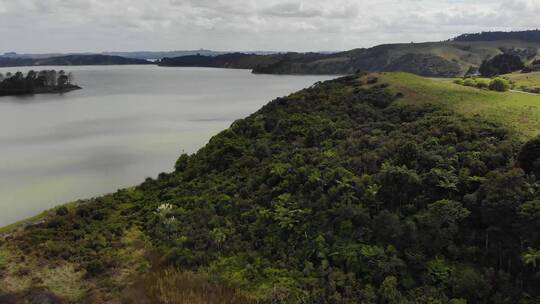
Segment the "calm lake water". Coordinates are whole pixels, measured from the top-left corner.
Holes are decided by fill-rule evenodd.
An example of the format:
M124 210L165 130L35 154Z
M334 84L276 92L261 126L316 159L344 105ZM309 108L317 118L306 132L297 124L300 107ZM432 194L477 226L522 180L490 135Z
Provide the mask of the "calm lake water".
M170 172L179 154L195 152L219 131L229 126L232 121L250 114L275 97L283 96L322 80L330 79L330 76L288 76L254 75L246 70L236 70L193 68L162 68L155 66L84 66L80 67L35 67L34 69L63 69L74 74L76 82L85 89L61 95L39 95L23 97L0 97L0 227L9 224L60 204L81 198L88 198L140 183L147 177L155 177L161 172ZM30 68L0 68L0 73L26 71Z

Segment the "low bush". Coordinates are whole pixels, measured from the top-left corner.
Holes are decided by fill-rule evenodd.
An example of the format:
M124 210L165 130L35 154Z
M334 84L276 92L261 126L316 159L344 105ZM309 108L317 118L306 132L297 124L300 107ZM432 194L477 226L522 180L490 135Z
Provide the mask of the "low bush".
M497 77L491 81L489 85L489 89L493 91L504 92L509 90L510 88L510 83L509 81L502 78Z
M481 79L478 79L476 82L476 87L482 89L488 89L489 87L489 81Z
M464 84L465 86L474 87L476 86L476 80L472 78L468 78L464 80Z

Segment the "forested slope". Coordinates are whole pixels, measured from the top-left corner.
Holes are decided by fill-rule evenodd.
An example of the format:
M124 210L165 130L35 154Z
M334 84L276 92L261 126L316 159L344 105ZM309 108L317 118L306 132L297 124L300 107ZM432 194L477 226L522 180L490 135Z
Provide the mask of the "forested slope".
M355 75L323 83L276 100L212 138L197 154L180 156L172 173L164 174L135 188L50 211L35 224L6 229L0 250L0 298L11 303L40 296L57 302L118 303L538 303L539 299L540 232L540 188L533 173L538 171L539 144L532 142L520 153L522 145L514 131L478 116L465 116L450 110L443 101L410 103L411 92L400 93L376 75Z

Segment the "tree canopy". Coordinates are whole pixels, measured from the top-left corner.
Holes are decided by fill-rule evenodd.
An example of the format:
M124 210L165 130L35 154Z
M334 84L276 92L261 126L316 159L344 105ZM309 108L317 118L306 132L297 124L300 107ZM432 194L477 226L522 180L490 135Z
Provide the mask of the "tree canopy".
M514 54L503 53L483 62L480 67L479 70L482 76L489 77L498 76L498 75L510 73L521 70L525 67L520 57Z

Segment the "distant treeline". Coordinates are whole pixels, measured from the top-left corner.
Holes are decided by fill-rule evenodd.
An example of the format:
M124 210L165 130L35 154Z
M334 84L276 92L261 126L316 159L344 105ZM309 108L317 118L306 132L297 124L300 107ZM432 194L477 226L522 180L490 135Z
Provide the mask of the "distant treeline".
M536 30L518 31L504 32L500 31L465 34L459 36L453 39L453 41L488 41L511 40L519 40L529 42L540 42L540 30Z
M264 55L242 53L233 53L214 56L207 56L199 54L170 58L164 58L157 62L159 66L169 66L192 67L203 67L226 68L253 69L259 66L266 66L280 61L284 55L280 54Z
M31 70L25 75L21 72L17 72L13 74L9 72L5 74L0 73L0 96L32 94L39 93L56 93L65 92L81 88L73 84L73 77L72 73L67 73L62 70L58 71L52 70L43 70L38 72Z
M149 61L140 59L126 58L118 56L98 55L66 55L68 56L63 56L47 58L24 58L0 57L0 67L25 66L73 65L117 65L140 64L153 64Z

